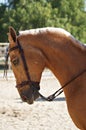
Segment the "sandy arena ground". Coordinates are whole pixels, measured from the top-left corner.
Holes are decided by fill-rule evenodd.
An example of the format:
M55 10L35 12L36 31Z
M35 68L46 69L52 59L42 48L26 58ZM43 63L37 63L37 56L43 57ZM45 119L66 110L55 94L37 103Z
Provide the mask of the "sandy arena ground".
M68 113L65 99L64 94L61 94L58 98L51 102L44 101L40 98L36 101L35 101L33 105L28 105L27 103L23 103L20 98L16 88L15 87L15 80L14 78L10 78L7 82L4 78L3 80L0 76L0 130L78 130L73 123ZM41 93L47 96L52 93L59 88L59 84L53 76L44 74L44 75L41 81Z

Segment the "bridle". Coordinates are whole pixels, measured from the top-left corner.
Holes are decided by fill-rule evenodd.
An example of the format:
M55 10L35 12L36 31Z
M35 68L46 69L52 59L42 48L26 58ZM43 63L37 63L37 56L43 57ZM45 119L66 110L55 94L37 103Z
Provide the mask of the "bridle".
M18 38L16 44L17 42L17 45L11 48L8 48L7 60L5 61L8 61L9 52L10 53L15 50L18 49L19 49L20 55L23 62L22 61L23 65L24 68L25 72L25 73L27 77L27 80L22 82L21 83L16 85L16 88L21 88L25 86L25 85L29 85L31 88L34 95L34 92L39 90L40 89L39 82L32 81L30 77L29 72L26 61L24 54L24 52L20 44ZM28 98L23 95L22 97L27 99Z
M37 90L39 90L40 88L39 88L39 82L32 81L29 74L29 70L28 70L27 63L26 63L26 59L25 59L24 52L18 40L17 40L17 45L16 46L9 49L9 53L12 52L13 50L19 49L20 55L21 55L21 58L23 62L23 66L25 71L25 73L27 77L27 80L22 82L21 83L16 85L17 88L20 88L26 85L28 85L29 84L32 89L35 89L35 87L36 87ZM35 86L35 87L34 86Z
M48 101L51 101L63 92L63 88L67 87L67 85L68 85L76 79L81 75L86 72L86 69L85 69L78 74L74 76L71 80L66 83L59 89L54 93L51 95L47 97L44 96L39 92L40 88L39 82L32 81L30 77L29 70L28 66L27 65L26 60L24 55L24 51L21 45L20 44L18 38L16 44L17 42L17 45L11 48L8 47L6 58L5 67L6 67L4 73L5 76L7 73L6 69L7 71L7 63L9 55L9 53L10 53L15 50L18 49L19 49L20 55L21 55L21 59L22 59L25 72L26 76L27 76L27 80L22 82L21 83L16 85L16 88L21 88L25 86L25 85L29 85L32 90L33 94L36 92L38 92L39 96ZM27 97L23 95L23 98L28 99Z

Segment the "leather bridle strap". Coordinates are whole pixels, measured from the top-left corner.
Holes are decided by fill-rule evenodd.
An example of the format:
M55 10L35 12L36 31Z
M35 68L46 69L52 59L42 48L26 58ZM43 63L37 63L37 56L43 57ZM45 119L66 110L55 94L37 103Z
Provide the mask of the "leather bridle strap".
M24 62L22 62L24 67L25 73L27 77L29 85L32 85L30 77L28 70L27 64L25 59L24 52L18 40L17 39L18 48L21 55L22 61Z
M67 87L67 86L79 77L86 72L86 69L85 69L82 71L70 80L66 83L59 89L54 93L51 95L47 97L43 96L44 95L39 94L44 100L51 101L61 94L63 92L63 88Z
M9 52L13 51L14 50L19 49L18 45L16 46L15 46L11 48L9 48Z
M21 83L16 85L16 88L20 88L24 87L24 86L29 84L30 85L30 81L24 81ZM31 85L33 85L31 87L34 89L35 86L38 91L40 89L39 84L39 82L31 81Z
M22 83L16 85L17 88L20 88L25 86L26 85L30 85L30 86L32 89L34 93L34 90L37 91L40 89L39 84L39 82L31 81L30 77L29 72L26 61L24 54L24 52L18 40L18 38L16 43L18 44L14 47L10 48L9 49L9 53L14 50L19 49L19 50L21 57L24 68L26 76L27 76L27 80L22 82Z

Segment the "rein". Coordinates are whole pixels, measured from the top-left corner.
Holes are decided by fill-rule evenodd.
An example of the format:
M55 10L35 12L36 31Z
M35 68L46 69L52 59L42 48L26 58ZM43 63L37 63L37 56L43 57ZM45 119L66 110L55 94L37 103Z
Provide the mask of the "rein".
M20 88L26 86L24 85L29 85L31 88L33 92L34 95L35 91L37 91L40 97L41 97L45 100L50 101L55 100L53 99L60 95L63 91L63 88L67 87L67 85L69 85L71 83L80 76L84 73L86 72L86 69L82 71L70 80L66 83L59 89L54 93L51 95L47 97L43 96L39 91L40 90L39 83L40 82L35 82L31 80L29 73L29 70L27 66L26 59L25 58L23 49L20 44L17 38L17 45L15 47L9 48L8 46L8 49L6 53L6 57L4 58L6 58L5 63L4 76L7 76L7 71L8 61L9 53L17 49L19 49L19 51L21 55L21 59L22 59L25 72L26 75L28 80L24 81L19 84L16 85L17 88ZM29 99L27 97L23 95L24 98L27 99Z
M86 69L84 70L78 74L76 76L66 83L59 89L54 93L51 95L47 97L44 97L44 96L40 94L40 96L44 99L48 101L51 101L61 94L63 92L63 88L67 87L67 85L69 85L71 83L80 76L84 73L86 72Z

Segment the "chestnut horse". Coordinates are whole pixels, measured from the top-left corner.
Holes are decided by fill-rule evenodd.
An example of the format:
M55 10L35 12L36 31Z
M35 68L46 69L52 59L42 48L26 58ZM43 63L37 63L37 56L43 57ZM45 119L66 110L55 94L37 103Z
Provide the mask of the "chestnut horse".
M68 32L63 29L59 28L48 27L46 28L35 29L24 31L23 30L19 36L17 36L15 30L11 27L10 26L8 37L10 43L9 46L9 53L12 65L12 67L16 80L17 86L16 86L23 101L25 101L30 104L32 104L34 100L38 98L39 96L38 90L40 89L39 86L40 81L42 74L43 71L45 67L49 68L57 78L62 86L63 86L69 81L78 75L78 77L76 78L71 82L66 85L66 87L63 87L63 89L66 99L68 110L71 117L73 121L78 128L82 130L86 130L86 46L82 44L77 40Z

